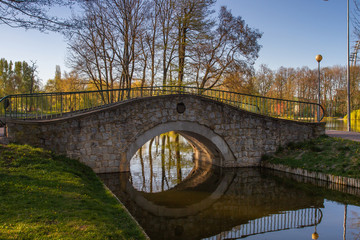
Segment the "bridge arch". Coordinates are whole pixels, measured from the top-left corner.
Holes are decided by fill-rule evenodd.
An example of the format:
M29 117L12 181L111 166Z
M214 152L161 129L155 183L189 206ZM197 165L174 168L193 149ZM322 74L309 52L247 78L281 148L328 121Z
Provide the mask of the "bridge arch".
M192 144L195 151L201 151L206 153L210 156L206 159L201 160L211 160L213 165L221 166L223 159L231 161L235 161L235 158L231 150L228 145L222 137L217 134L209 128L196 122L182 121L175 121L173 122L162 123L144 132L135 138L137 139L131 143L128 148L126 155L126 163L129 164L131 159L135 154L137 150L143 146L146 142L155 137L167 132L174 131L180 133L184 137Z

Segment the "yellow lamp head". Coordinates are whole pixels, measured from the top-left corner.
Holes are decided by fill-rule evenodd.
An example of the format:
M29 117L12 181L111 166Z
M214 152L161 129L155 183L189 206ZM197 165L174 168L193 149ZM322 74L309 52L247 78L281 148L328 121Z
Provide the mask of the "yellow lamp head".
M319 238L319 234L316 232L315 231L312 235L312 239L318 239Z
M318 54L320 55L316 55L316 60L317 62L321 62L322 58L323 59L322 55Z

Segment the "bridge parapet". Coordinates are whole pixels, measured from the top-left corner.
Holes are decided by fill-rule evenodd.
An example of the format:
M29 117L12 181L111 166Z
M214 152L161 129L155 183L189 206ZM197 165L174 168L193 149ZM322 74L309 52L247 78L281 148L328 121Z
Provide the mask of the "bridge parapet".
M91 111L127 100L156 96L184 94L200 96L231 105L237 108L267 116L303 122L316 122L321 120L324 115L324 110L321 105L315 103L281 99L252 95L220 90L180 86L161 86L159 87L140 87L125 89L120 89L97 91L65 92L55 93L46 93L26 94L10 95L0 99L0 115L9 118L28 120L35 119L50 119L61 118L66 116L80 114L87 111Z

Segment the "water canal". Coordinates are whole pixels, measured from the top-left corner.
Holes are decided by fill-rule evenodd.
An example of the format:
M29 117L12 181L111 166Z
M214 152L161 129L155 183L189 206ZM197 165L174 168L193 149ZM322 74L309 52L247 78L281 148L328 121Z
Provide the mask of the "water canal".
M338 187L330 184L315 180L265 169L249 168L226 169L215 167L210 164L197 161L194 156L192 147L188 141L180 135L172 132L157 137L151 140L142 147L131 160L130 172L126 173L100 174L100 178L123 203L140 224L151 239L238 239L242 238L251 239L318 239L360 239L360 196L360 189L342 187L341 191L330 189ZM357 194L357 196L348 194L350 192Z
M328 118L324 118L323 121L326 121L326 130L332 130L347 131L347 119L337 118L326 117ZM353 120L355 119L351 120L351 125L352 131L356 132L360 132L360 120Z

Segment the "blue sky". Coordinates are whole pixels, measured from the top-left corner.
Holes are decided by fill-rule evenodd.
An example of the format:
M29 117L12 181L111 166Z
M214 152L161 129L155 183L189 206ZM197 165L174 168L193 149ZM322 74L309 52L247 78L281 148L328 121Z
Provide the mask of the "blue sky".
M327 1L319 0L221 0L218 4L227 6L234 15L242 16L250 26L258 29L263 32L263 36L260 42L263 46L260 52L256 65L267 64L270 68L275 69L281 66L294 67L308 66L314 69L317 65L314 57L318 54L323 54L322 66L342 65L346 65L347 53L347 5L345 0L331 0Z
M274 70L282 66L295 68L305 66L317 68L315 57L318 53L323 55L322 66L346 65L347 49L346 40L346 0L331 0L327 1L319 0L218 0L216 6L225 5L236 16L241 16L250 27L259 29L263 34L260 44L262 45L255 67L265 63ZM44 84L49 78L53 78L56 65L60 65L62 70L69 71L65 63L67 51L67 45L62 35L54 33L45 34L34 30L13 29L0 24L1 39L0 58L16 61L36 61L38 68L38 74ZM353 1L350 0L350 6L353 10ZM350 41L355 42L353 34Z

